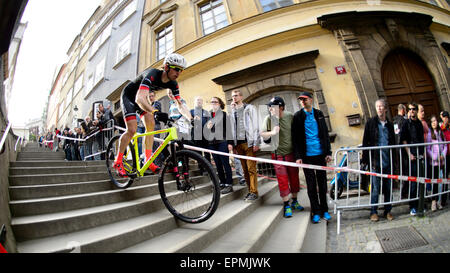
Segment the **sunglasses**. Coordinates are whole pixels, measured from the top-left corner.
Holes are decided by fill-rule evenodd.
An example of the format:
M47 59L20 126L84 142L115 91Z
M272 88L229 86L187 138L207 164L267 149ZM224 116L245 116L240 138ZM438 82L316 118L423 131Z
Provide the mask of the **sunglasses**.
M182 72L183 70L183 69L177 66L169 66L169 68L173 69L178 72Z
M220 102L214 101L209 102L212 104L218 104Z
M417 110L417 108L408 108L409 111L413 111Z

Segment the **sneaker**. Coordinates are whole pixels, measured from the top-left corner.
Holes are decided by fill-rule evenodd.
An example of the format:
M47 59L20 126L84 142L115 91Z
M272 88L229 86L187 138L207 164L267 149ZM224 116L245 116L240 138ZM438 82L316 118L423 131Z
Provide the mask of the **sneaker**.
M239 184L243 186L246 185L246 181L247 180L243 179L239 181Z
M370 219L372 222L376 222L379 221L379 217L378 216L376 213L374 213L370 215Z
M331 217L329 213L328 212L324 212L323 217L326 221L330 221L331 219Z
M150 164L149 168L152 172L156 174L160 171L160 167L153 163L151 164Z
M298 202L299 201L294 201L296 202L291 203L291 208L295 210L302 211L304 210L304 207L301 206Z
M437 210L437 204L436 200L433 200L431 206L431 211L433 211L433 212Z
M114 163L114 165L113 166L120 178L121 177L127 177L127 174L124 168L123 163Z
M232 192L233 192L233 187L231 186L224 186L221 191L221 194L226 194Z
M292 217L292 210L291 206L285 206L284 209L284 216L285 218L289 218Z
M443 206L439 203L437 203L437 208L438 210L442 210L443 208Z
M393 215L389 212L385 214L385 216L388 221L392 221L394 219Z
M415 216L417 215L417 212L415 208L412 208L410 211L410 215Z
M258 198L258 196L256 194L252 193L250 193L246 199L245 201L248 202L253 202L257 200Z
M250 195L250 193L246 193L248 194L244 197L244 200L245 202Z
M312 223L315 224L320 223L320 216L317 214L315 214L312 219Z

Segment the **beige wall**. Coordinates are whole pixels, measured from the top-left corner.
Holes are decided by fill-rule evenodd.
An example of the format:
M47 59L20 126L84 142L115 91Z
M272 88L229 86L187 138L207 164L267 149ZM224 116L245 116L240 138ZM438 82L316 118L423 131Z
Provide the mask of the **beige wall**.
M318 50L319 54L315 61L316 69L328 108L333 132L338 133L333 149L340 146L361 144L363 126L349 127L346 115L359 114L363 115L356 88L341 48L332 33L318 26L317 18L323 15L351 11L393 11L425 13L432 15L435 27L431 29L438 42L449 41L450 35L444 31L450 24L450 14L448 10L417 1L408 0L392 1L380 1L381 5L368 5L369 1L293 1L299 4L265 13L262 12L257 0L241 1L224 0L228 12L229 26L203 37L196 6L203 1L187 0L172 0L160 5L154 1L147 1L144 13L140 54L139 73L150 67L160 68L163 60L157 61L154 34L158 27L172 21L174 29L174 50L184 55L188 63L188 69L184 71L179 80L181 94L191 108L195 96L203 96L207 101L212 95L225 98L222 87L214 83L212 79L257 65L300 53ZM339 65L344 65L347 70L346 75L337 75L334 68ZM157 92L157 98L165 96L166 91Z

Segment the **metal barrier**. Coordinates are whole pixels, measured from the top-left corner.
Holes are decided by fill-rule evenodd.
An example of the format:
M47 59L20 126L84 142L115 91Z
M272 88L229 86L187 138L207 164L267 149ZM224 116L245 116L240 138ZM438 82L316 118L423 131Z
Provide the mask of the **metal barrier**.
M449 145L450 141L444 142L368 147L349 147L338 149L334 156L335 166L339 168L335 172L335 177L332 183L334 194L334 212L337 216L337 233L340 234L340 218L342 210L369 208L376 206L392 205L409 202L418 202L417 206L419 213L423 212L424 199L441 196L449 193L448 186L447 172L448 168L445 156L433 161L430 157L430 149L437 148L440 156L444 153L443 149L444 145ZM368 153L369 161L367 167L362 164L362 153ZM409 148L412 154L416 154L417 160L412 160L404 148ZM339 199L340 194L344 193L342 188L346 188L346 198ZM380 202L380 196L388 195L384 201ZM378 201L374 193L374 182L378 196ZM366 189L369 194L362 194L361 189ZM425 184L429 185L427 194Z
M115 129L114 120L108 120L106 124L105 128L101 128L93 132L84 138L76 138L57 135L58 139L64 139L71 140L77 142L77 145L83 147L84 151L87 151L88 155L83 156L83 161L88 160L91 158L95 158L89 160L102 160L102 154L106 152L107 145L110 139L113 137ZM95 153L93 152L95 148Z

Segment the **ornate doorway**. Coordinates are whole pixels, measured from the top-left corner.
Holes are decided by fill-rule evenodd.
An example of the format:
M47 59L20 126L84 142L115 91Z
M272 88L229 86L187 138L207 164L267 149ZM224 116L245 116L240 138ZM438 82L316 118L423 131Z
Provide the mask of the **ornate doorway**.
M384 89L389 104L391 117L397 116L397 107L399 103L406 104L413 101L424 106L425 112L425 117L427 121L432 114L439 115L440 111L439 103L432 78L422 59L412 52L405 50L394 50L385 57L381 70L382 80Z

